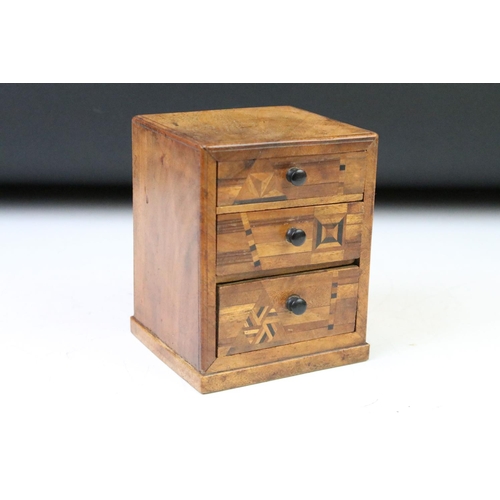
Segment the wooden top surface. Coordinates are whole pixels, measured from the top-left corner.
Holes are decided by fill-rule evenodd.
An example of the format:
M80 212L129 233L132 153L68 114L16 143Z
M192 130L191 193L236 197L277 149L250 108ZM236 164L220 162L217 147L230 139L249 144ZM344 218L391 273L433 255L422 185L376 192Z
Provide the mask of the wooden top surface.
M378 137L375 133L290 106L242 108L176 113L141 115L134 118L136 122L163 132L167 135L176 137L186 143L210 149L231 149L239 147L280 143L301 144L350 140L369 140Z

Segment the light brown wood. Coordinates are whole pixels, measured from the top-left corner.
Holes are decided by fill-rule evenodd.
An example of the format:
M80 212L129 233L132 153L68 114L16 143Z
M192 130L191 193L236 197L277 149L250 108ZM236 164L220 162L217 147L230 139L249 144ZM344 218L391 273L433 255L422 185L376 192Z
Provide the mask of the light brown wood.
M214 392L278 379L330 368L366 361L369 356L369 344L363 344L350 348L316 353L304 356L282 360L277 362L237 369L225 372L211 374L201 378L201 393L207 393Z
M218 357L255 350L332 335L352 332L355 328L359 270L356 265L343 268L247 281L219 286L219 318ZM286 306L287 299L293 295L298 295L307 302L307 309L303 314L297 315L288 310Z
M206 369L215 360L215 204L214 189L215 163L198 149L194 149L159 133L153 133L134 122L133 131L133 173L134 187L133 196L134 218L134 315L137 320L146 325L164 342L182 357L198 369Z
M378 144L378 137L372 144L368 151L368 158L367 173L365 183L364 214L361 255L359 262L360 268L360 272L358 302L358 308L356 322L356 329L363 339L366 339L369 289L369 279L373 217L375 194L375 188L377 164Z
M349 348L365 344L365 341L356 331L348 333L324 337L272 347L225 356L218 357L206 372L213 373L247 367L274 362L294 357L305 356L319 352Z
M366 138L373 138L373 133L354 126L324 117L310 112L289 106L271 106L269 107L243 108L149 115L142 115L140 118L143 123L174 137L188 144L211 149L241 149L247 147L280 145L291 143L314 143L320 141L360 140Z
M310 264L302 266L285 267L264 271L256 271L251 274L252 279L261 278L271 276L276 276L300 272L304 272L318 270L328 268L345 266L357 263L357 259L349 259L351 260L330 262L318 264ZM220 276L216 276L216 283L220 284L239 281L250 278L248 273L239 273L237 274L231 274Z
M200 277L201 283L199 332L201 345L199 366L203 372L214 362L216 355L217 323L216 282L216 216L214 208L216 204L216 173L217 163L207 151L203 151L201 166L201 189L200 238L202 243L200 247Z
M239 213L254 211L260 211L287 208L310 206L310 200L299 199L295 200L290 200L274 202L267 201L264 203L252 203L241 205L226 205L228 206L217 207L216 212L219 215ZM359 201L363 201L363 193L358 194L321 197L315 198L315 205L323 205Z
M202 386L201 382L202 376L194 367L180 356L164 342L159 338L150 330L143 325L134 317L131 318L131 332L149 349L160 359L191 385L200 392L202 392Z
M334 197L340 201L346 201L343 196L362 195L364 186L364 177L366 165L366 153L362 152L334 155L324 155L247 160L228 162L219 162L218 167L217 198L218 206L273 202L299 199L308 204L316 204L318 198ZM307 180L302 186L296 186L287 180L286 175L288 170L294 168L303 169L307 174Z
M270 158L294 157L349 153L366 151L375 137L373 133L364 136L356 136L355 138L335 139L333 135L331 139L311 142L291 142L275 143L252 145L244 145L236 149L232 147L220 148L206 148L217 162L228 161L237 161Z
M215 392L278 379L344 365L367 361L369 354L369 345L365 343L345 349L339 349L312 353L306 356L298 356L274 362L249 366L203 375L192 367L149 330L132 318L131 329L134 335L160 359L192 386L203 394Z
M298 208L223 215L217 217L217 276L246 273L246 277L254 277L258 272L285 268L301 267L308 265L329 264L356 259L360 256L364 203L341 204L313 206ZM301 246L295 246L286 239L287 231L293 228L303 230L306 234L306 240Z
M378 136L374 133L288 106L138 116L133 119L134 243L134 315L131 329L147 346L200 392L210 392L367 359L369 348L365 341L369 267ZM308 305L301 316L285 309L288 295L303 295ZM306 231L306 242L297 248L286 241L285 233L293 225ZM293 166L307 171L307 183L296 187L286 180L286 171Z

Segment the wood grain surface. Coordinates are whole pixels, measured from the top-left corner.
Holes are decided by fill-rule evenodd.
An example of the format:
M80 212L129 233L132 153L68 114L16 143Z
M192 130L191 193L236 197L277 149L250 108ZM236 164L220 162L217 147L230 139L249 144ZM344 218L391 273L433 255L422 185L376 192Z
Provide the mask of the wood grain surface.
M349 348L365 344L365 340L356 331L338 335L334 335L308 340L261 349L225 356L219 356L205 373L213 373L231 370L263 364L278 362L283 360L301 356L307 356L315 353Z
M342 268L299 274L276 278L267 278L219 286L219 320L218 357L255 350L332 335L340 334L354 331L357 304L359 269L356 265ZM298 315L294 314L286 308L287 298L292 295L298 295L308 303L305 313Z
M342 197L363 194L366 163L366 152L355 152L338 155L320 155L312 156L257 159L218 163L217 200L218 206L273 202L299 199L308 204L316 204L318 198L332 200L343 201ZM305 171L307 175L306 182L300 186L295 186L286 179L287 171L292 168L299 168Z
M212 149L236 149L263 144L314 143L320 141L359 140L374 136L372 132L291 106L270 106L264 107L198 111L178 113L143 115L139 117L142 123L163 132L189 144Z
M134 314L131 327L136 336L178 373L201 392L210 392L367 359L369 350L366 338L369 269L378 137L375 133L287 106L137 116L133 121L134 239ZM286 308L287 297L297 294L307 302L306 312L298 316ZM303 186L295 186L285 178L289 168L300 168L308 174ZM303 245L295 246L285 238L290 228L302 229L306 235Z
M330 140L309 142L294 142L272 143L241 145L240 147L222 148L206 148L217 162L252 160L256 159L311 156L335 154L337 155L352 152L357 152L366 151L375 138L375 134L372 133L365 136L358 136L350 138L346 137L341 140L334 139Z
M333 265L337 262L352 260L360 256L363 215L363 203L314 206L299 208L221 215L217 216L217 276L245 274L250 277L262 271L274 270L320 264ZM287 231L292 228L301 229L306 232L306 241L300 246L295 246L286 239Z
M356 330L363 339L366 339L367 327L367 321L369 290L369 276L370 270L371 248L375 194L376 173L377 169L378 141L378 136L373 142L368 150L367 163L367 172L365 180L364 214L362 240L361 255L359 261L360 271L358 308L356 322Z
M369 345L365 343L347 348L314 352L307 355L300 355L263 364L257 363L214 373L201 374L175 352L152 332L134 318L131 318L131 329L133 334L162 361L202 394L210 393L278 379L291 376L359 362L367 360L369 355ZM231 356L226 358L235 358L238 356Z
M215 170L215 162L209 163L201 150L192 148L159 133L153 132L134 123L133 130L133 172L134 260L134 315L137 320L152 330L158 337L192 365L200 370L208 367L215 358L215 199L214 195L215 183L210 190L210 182L214 180L215 172L207 173L211 165Z

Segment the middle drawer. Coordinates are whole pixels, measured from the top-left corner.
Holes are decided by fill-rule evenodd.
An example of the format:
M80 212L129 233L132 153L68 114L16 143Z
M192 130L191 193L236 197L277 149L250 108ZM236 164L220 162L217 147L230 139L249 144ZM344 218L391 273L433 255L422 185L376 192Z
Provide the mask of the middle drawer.
M297 208L269 210L219 215L217 219L217 276L249 274L257 274L263 271L346 261L359 258L360 254L363 217L363 202L313 206Z

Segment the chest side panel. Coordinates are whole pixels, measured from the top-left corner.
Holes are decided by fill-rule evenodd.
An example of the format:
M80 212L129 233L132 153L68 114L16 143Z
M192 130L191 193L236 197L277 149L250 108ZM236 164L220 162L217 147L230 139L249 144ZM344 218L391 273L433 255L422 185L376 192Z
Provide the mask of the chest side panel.
M133 125L133 202L134 224L134 315L137 321L153 332L166 344L196 368L200 368L200 299L202 291L201 282L200 244L201 196L201 158L200 151L138 125Z

